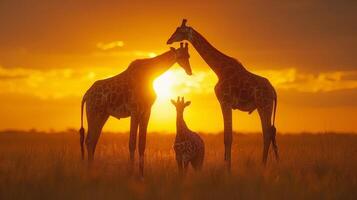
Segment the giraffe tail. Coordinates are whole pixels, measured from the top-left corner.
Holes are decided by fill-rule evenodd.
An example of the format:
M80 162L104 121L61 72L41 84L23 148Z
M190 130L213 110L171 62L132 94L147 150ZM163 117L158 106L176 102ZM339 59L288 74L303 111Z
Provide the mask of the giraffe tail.
M275 89L274 92L275 95L274 100L274 104L273 117L272 126L275 130L275 120L277 105L277 95Z
M84 145L85 129L83 127L83 110L84 104L86 101L86 95L84 95L84 96L81 103L81 127L79 131L80 135L80 139L81 155L83 161L84 159L84 148L83 144Z

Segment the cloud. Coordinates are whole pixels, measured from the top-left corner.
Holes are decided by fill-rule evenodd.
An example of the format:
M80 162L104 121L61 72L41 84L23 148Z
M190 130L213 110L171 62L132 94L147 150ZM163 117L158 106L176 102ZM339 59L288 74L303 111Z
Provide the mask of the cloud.
M346 108L351 107L357 107L357 89L347 89L345 90L338 90L326 92L320 92L316 93L308 92L298 92L291 90L279 90L278 96L279 100L277 100L281 103L299 108L303 108L332 107L342 107Z
M294 68L286 68L288 69L276 70L261 70L252 72L267 78L277 90L305 93L313 93L330 92L346 90L357 89L357 71L338 71L318 73L307 73L299 72ZM171 70L174 75L170 75L175 78L171 86L173 90L180 94L187 94L191 93L198 94L206 94L214 92L214 87L218 80L213 72L209 71L196 71L193 76L188 76L180 69Z
M338 71L315 73L307 73L299 72L294 68L288 68L290 69L278 70L266 70L256 71L256 73L266 77L279 89L288 90L294 90L300 92L308 92L312 93L323 92L328 92L340 90L357 89L357 71Z
M118 72L114 69L108 68L72 69L67 68L63 69L40 70L36 69L10 68L12 69L0 67L0 94L15 94L33 96L42 99L60 99L70 97L78 97L83 95L84 93L95 80L109 77L114 75Z
M79 97L97 80L107 78L119 74L118 69L107 67L80 68L74 69L70 68L46 70L19 68L6 68L0 67L0 94L12 94L31 95L43 99L59 99L69 97ZM277 90L290 92L309 93L322 93L357 89L357 71L339 71L319 73L317 74L299 72L293 68L279 70L266 70L254 71L258 74L268 78ZM194 71L194 76L187 76L183 70L176 66L168 72L171 73L170 88L173 94L186 95L200 95L213 94L215 85L217 81L216 75L211 71Z
M29 50L25 48L20 48L13 51L1 52L1 44L0 46L0 67L7 68L15 68L40 69L45 70L63 68L68 68L95 67L115 67L115 68L127 66L130 62L136 59L155 57L158 54L155 52L161 52L161 50L152 50L148 51L140 49L129 49L131 50L113 48L113 50L108 50L106 51L98 49L92 49L85 53L74 54L70 53L56 54L51 54L35 52Z
M154 57L158 55L154 52L148 51L135 50L131 50L129 51L118 51L102 52L98 52L98 51L93 53L92 55L96 57L121 57L119 56L131 57L136 56L134 57L141 58Z
M4 81L8 80L21 79L26 78L28 76L28 72L27 70L19 69L15 69L11 70L5 69L0 66L0 80Z
M112 41L114 42L107 43L103 43L101 42L97 44L97 48L101 49L102 50L110 50L118 47L122 47L124 46L124 42L122 41Z

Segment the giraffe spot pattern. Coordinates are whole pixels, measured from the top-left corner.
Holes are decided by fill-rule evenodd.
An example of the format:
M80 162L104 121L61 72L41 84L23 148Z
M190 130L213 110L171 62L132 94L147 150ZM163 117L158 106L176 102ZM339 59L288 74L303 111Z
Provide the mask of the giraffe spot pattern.
M187 162L191 164L195 169L198 169L202 167L204 158L204 154L205 150L204 143L202 139L198 134L193 132L189 130L187 130L183 133L178 133L183 137L181 138L176 138L173 148L174 148L176 155L176 159L177 159L181 158L183 163Z

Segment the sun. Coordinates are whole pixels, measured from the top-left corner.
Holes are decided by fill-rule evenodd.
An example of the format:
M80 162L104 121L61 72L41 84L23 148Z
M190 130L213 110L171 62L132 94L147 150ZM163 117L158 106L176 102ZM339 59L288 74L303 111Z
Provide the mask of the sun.
M156 79L154 82L154 89L159 99L167 99L173 96L174 95L172 89L173 91L173 87L176 80L176 78L173 73L172 71L167 71Z

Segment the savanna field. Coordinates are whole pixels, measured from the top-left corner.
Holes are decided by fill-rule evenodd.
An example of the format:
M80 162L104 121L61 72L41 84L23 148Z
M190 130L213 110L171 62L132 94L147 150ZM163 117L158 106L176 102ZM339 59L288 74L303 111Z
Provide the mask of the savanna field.
M93 169L88 170L85 164L80 158L79 138L78 133L71 131L66 132L46 134L47 133L4 132L0 133L0 199L355 199L357 195L357 135L328 133L320 134L279 134L277 137L281 155L281 161L276 163L271 151L267 167L263 168L261 164L262 139L260 134L235 134L232 150L232 173L228 174L225 170L223 159L223 135L201 134L206 144L206 153L203 171L195 174L191 167L186 178L182 181L178 176L176 163L172 146L175 136L148 132L145 171L145 179L141 180L135 176L128 176L128 134L122 134L104 133L100 139L97 149Z

